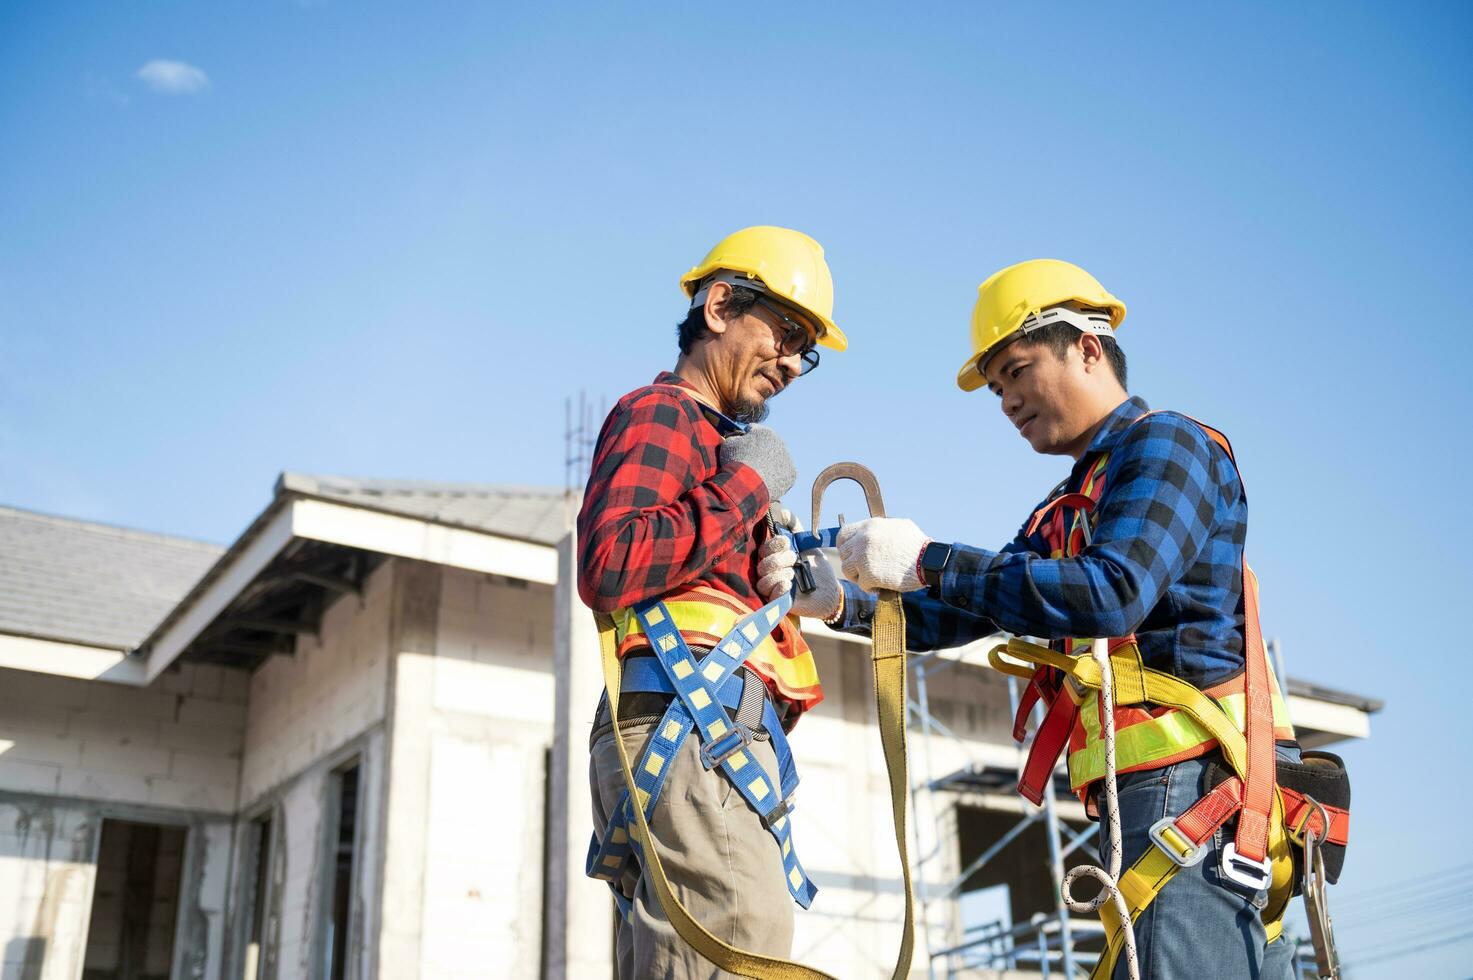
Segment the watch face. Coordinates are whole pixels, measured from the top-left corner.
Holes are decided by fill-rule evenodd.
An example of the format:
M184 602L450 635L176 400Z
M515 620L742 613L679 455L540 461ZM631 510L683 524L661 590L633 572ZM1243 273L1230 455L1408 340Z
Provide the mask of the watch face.
M927 585L934 587L939 587L940 579L951 553L951 545L933 542L924 549L921 559L922 572Z

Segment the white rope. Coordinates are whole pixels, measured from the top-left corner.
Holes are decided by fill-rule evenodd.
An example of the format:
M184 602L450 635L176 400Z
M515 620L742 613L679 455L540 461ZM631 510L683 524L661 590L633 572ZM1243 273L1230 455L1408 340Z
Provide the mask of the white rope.
M1105 813L1110 845L1109 871L1093 865L1081 865L1070 870L1063 879L1062 890L1064 901L1071 912L1082 914L1095 913L1108 900L1113 901L1122 925L1124 940L1123 953L1127 962L1130 980L1140 980L1134 930L1128 906L1118 884L1122 860L1121 829L1117 795L1113 679L1106 638L1098 638L1091 642L1091 655L1101 669L1100 702L1103 717ZM1071 895L1074 882L1086 877L1093 878L1100 883L1101 891L1089 901L1077 901Z

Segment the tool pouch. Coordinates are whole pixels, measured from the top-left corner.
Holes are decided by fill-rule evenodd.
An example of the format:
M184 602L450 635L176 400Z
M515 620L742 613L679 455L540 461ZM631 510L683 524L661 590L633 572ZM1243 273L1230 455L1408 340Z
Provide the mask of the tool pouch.
M1340 757L1332 753L1311 750L1302 752L1300 764L1277 760L1276 777L1279 786L1296 791L1325 805L1349 811L1350 789L1348 774ZM1326 879L1330 884L1337 881L1344 862L1346 846L1325 841L1318 845L1323 855ZM1235 775L1230 767L1217 756L1206 768L1205 789L1210 790ZM1299 895L1302 889L1303 845L1290 835L1290 845L1294 864L1293 895ZM1224 825L1228 828L1236 827L1236 817Z
M1323 804L1349 811L1351 794L1349 778L1342 759L1335 754L1311 750L1302 752L1302 763L1292 763L1281 760L1277 762L1277 780L1279 785L1296 791ZM1326 880L1333 884L1338 880L1345 858L1346 845L1325 842L1319 845L1323 853ZM1295 866L1295 894L1299 893L1302 874L1303 847L1296 842L1293 847Z

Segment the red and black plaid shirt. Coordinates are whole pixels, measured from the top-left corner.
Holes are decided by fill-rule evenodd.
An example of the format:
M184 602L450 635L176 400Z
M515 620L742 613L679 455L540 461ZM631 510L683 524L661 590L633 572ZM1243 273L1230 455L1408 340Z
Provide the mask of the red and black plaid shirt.
M610 612L656 597L668 601L709 588L735 598L748 610L765 604L755 588L758 545L769 535L765 518L771 502L761 475L745 464L719 465L717 450L731 423L707 409L679 376L663 371L652 384L629 393L614 406L600 433L578 522L579 590L583 601L595 611ZM785 620L773 633L780 650L789 657L808 651L794 623Z

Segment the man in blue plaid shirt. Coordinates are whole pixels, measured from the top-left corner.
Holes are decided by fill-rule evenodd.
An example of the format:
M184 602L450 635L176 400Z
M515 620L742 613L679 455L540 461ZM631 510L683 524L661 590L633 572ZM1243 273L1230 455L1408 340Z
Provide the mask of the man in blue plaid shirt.
M1125 307L1084 270L1056 260L1037 260L1004 269L982 284L973 318L973 353L957 377L963 390L987 388L998 397L1003 414L1037 453L1072 457L1072 471L1047 499L1093 489L1099 498L1089 518L1088 540L1065 552L1045 539L1043 527L1024 526L1012 541L998 550L934 541L909 519L875 518L845 527L837 542L845 577L828 622L842 631L868 634L878 588L904 592L908 647L915 652L957 646L999 631L1050 639L1136 636L1144 663L1206 689L1244 669L1242 560L1247 521L1246 497L1232 460L1196 423L1176 413L1149 413L1146 402L1126 392L1126 360L1114 337ZM1269 945L1258 913L1267 901L1267 890L1252 892L1224 877L1212 852L1202 863L1175 876L1135 923L1142 977L1289 977L1291 949L1283 939ZM1127 868L1151 845L1147 832L1155 821L1182 813L1206 793L1211 754L1119 777L1123 864ZM1281 743L1280 757L1298 760L1297 747ZM1127 976L1123 956L1114 975Z

